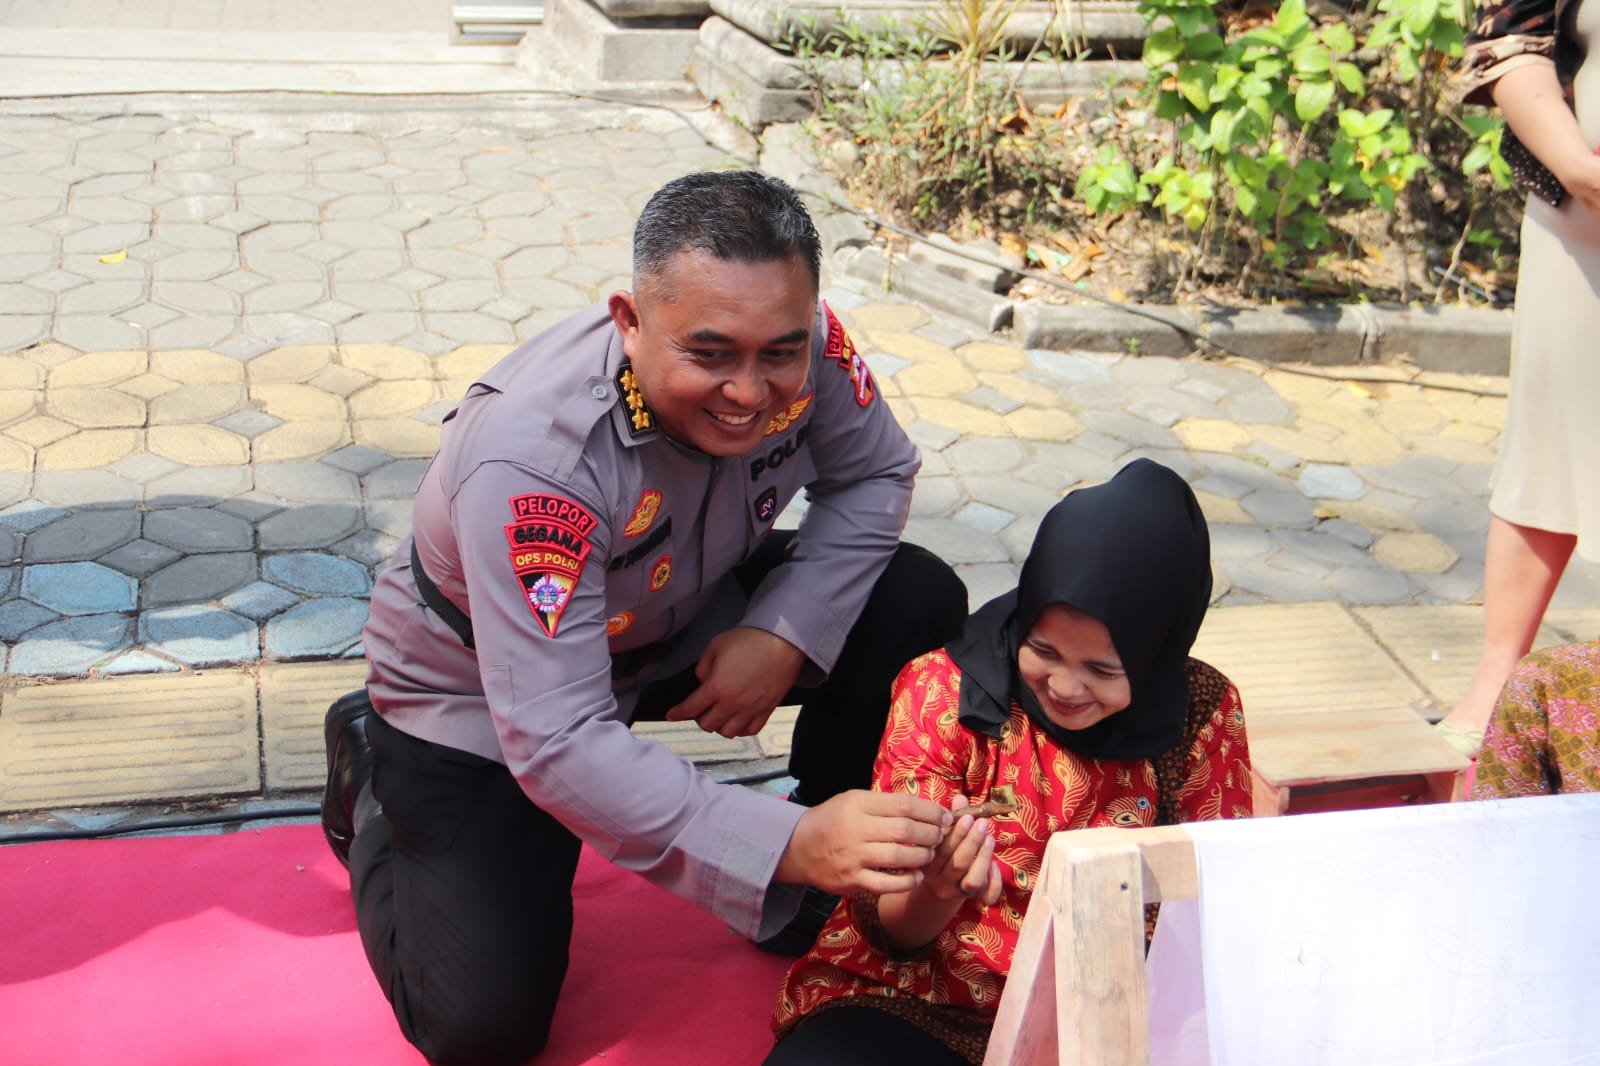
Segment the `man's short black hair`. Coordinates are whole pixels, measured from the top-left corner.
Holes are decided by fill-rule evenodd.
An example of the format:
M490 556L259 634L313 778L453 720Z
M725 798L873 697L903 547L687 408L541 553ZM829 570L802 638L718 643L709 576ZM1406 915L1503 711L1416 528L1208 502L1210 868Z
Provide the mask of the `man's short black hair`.
M796 192L782 180L751 170L698 172L668 182L650 198L637 221L633 239L633 269L636 289L647 277L660 276L678 253L688 250L705 251L722 260L747 263L766 262L800 256L809 267L814 285L820 285L821 243L813 222Z

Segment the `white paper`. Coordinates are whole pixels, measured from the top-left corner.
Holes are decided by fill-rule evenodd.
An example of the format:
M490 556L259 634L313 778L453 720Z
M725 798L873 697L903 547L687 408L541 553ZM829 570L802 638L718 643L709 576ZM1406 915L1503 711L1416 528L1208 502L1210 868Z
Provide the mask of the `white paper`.
M1188 825L1199 860L1199 925L1210 1066L1566 1066L1600 1062L1600 794L1368 810ZM1152 1059L1168 1066L1195 1066L1204 1058ZM1174 992L1180 1013L1196 993ZM1152 1034L1172 1025L1153 1016Z

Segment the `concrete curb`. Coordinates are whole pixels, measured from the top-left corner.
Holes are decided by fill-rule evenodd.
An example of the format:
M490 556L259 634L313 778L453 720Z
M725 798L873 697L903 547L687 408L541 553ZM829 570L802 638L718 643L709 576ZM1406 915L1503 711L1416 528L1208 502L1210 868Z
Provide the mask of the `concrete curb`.
M1096 351L1180 357L1203 349L1202 336L1233 352L1261 362L1299 362L1326 365L1363 365L1402 360L1424 371L1508 375L1512 312L1454 307L1359 304L1225 309L1159 305L1083 303L1064 306L1014 300L993 291L995 277L1013 266L999 263L989 269L953 251L951 241L908 257L892 256L872 242L872 227L858 216L830 211L823 202L811 200L826 255L846 275L996 333L1010 328L1010 340L1028 349ZM799 123L770 124L763 132L759 166L799 187L811 187L845 202L845 190L822 170Z

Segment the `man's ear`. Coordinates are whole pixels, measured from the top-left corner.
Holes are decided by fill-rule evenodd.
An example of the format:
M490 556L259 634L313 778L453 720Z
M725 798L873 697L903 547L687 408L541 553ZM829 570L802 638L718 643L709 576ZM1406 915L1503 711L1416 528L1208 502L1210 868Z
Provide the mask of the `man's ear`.
M619 290L611 294L608 303L608 308L615 327L622 339L625 353L632 357L633 347L640 329L640 318L638 304L633 293L626 290Z

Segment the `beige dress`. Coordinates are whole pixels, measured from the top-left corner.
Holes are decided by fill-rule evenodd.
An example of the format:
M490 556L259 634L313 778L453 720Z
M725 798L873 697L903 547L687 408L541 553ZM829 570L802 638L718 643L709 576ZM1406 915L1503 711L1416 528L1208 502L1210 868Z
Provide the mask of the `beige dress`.
M1569 196L1558 210L1533 196L1528 197L1521 233L1521 258L1513 328L1510 397L1494 475L1490 509L1496 516L1521 526L1578 535L1578 552L1585 558L1600 563L1600 395L1600 218ZM1579 122L1590 145L1600 144L1600 45L1587 48L1588 57L1574 84ZM1600 3L1583 3L1577 11L1576 33L1583 42L1596 42L1600 34Z

